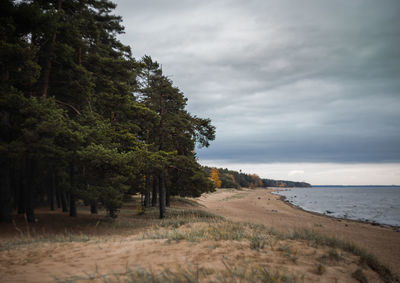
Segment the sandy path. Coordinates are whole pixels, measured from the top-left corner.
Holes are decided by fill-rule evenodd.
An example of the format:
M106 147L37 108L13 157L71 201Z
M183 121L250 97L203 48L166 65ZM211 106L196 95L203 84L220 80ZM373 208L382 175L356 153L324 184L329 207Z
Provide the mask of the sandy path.
M302 210L294 207L280 200L279 196L271 194L272 189L240 190L222 190L216 193L203 196L199 199L199 203L203 204L209 211L235 221L249 222L266 225L274 228L279 231L284 232L295 229L307 228L344 240L352 242L365 249L378 257L380 261L388 266L398 275L400 275L400 233L391 228L384 227L348 220L340 220L311 213Z

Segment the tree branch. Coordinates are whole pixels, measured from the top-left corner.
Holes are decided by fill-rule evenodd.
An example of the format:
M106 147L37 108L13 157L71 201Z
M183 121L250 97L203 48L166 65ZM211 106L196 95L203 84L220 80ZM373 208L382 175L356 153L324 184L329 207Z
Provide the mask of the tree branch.
M73 106L73 105L63 102L59 100L55 99L55 102L62 105L67 106L73 110L79 115L81 115L80 111Z

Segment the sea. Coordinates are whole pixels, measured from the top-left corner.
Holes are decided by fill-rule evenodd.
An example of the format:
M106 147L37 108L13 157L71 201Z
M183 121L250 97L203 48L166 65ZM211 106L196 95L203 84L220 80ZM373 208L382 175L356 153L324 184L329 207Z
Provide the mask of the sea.
M287 201L305 210L319 213L334 217L365 221L373 223L384 224L392 226L400 227L400 186L315 186L308 188L297 188L281 189L273 193L286 197Z

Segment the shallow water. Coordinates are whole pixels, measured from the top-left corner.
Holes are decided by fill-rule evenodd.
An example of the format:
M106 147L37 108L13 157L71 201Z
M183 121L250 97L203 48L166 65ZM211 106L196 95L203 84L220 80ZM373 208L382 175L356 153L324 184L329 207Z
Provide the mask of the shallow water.
M310 188L292 188L273 192L286 197L289 202L306 210L320 213L335 217L367 221L396 226L400 226L400 187L314 187Z

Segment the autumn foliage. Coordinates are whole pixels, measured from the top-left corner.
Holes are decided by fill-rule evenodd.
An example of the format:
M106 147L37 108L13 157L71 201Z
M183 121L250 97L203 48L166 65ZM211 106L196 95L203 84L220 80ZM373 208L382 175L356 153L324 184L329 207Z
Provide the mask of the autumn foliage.
M219 188L221 187L221 183L222 183L220 179L219 180L219 176L218 169L214 167L215 168L211 168L211 171L210 176L211 180L215 183L216 187Z
M263 185L263 183L260 177L256 174L250 174L250 176L252 180L252 182L250 186L252 188L258 187L262 187Z

